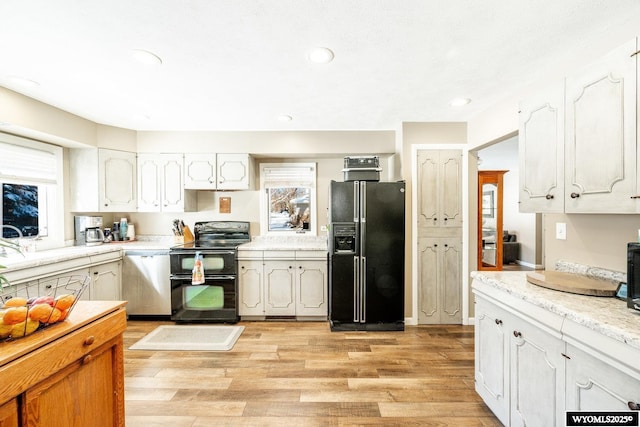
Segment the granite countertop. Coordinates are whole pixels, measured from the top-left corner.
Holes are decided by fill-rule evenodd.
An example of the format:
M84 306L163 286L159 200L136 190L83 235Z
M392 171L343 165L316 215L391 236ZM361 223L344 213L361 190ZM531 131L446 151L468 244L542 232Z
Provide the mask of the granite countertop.
M152 236L148 238L141 236L140 239L130 242L117 242L109 243L93 246L68 246L60 248L40 251L36 252L26 252L22 255L17 253L4 257L0 257L0 265L6 266L1 270L3 274L12 271L60 262L81 257L94 256L107 253L130 249L140 250L145 249L167 249L174 245L172 237L162 236Z
M548 289L529 283L526 279L526 272L504 272L474 271L470 275L479 282L474 281L473 288L479 289L485 285L501 291L571 320L578 324L636 348L640 350L640 312L628 309L625 301L610 297L604 297L586 296Z
M253 238L251 242L239 246L239 250L253 250L257 251L274 250L286 250L290 251L301 250L327 251L327 240L326 236L306 236L289 235L285 236L257 236Z

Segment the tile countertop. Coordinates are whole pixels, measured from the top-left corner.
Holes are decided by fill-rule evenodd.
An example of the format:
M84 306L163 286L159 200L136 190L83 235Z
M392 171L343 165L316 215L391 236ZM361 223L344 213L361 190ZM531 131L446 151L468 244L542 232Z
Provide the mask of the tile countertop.
M327 251L327 240L326 236L306 236L288 235L286 236L255 236L251 242L239 246L239 250L252 250L256 251L275 250L304 250Z
M475 271L470 274L474 280L473 288L479 288L483 286L489 286L571 320L576 323L616 340L627 344L640 350L640 312L628 309L625 301L616 298L606 297L584 296L545 288L529 283L526 279L526 272L501 272Z
M6 266L1 271L3 273L55 263L77 258L79 257L94 256L101 254L123 250L132 249L140 250L143 249L168 249L174 245L173 238L164 236L154 237L150 238L145 238L127 243L117 242L109 243L93 246L72 246L29 253L24 253L24 256L16 253L11 254L7 257L0 257L0 265Z

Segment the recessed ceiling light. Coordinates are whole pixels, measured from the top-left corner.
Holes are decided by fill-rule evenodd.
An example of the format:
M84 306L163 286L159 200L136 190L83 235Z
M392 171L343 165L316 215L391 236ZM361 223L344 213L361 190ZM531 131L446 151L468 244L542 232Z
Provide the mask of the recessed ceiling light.
M279 115L277 119L282 122L288 122L293 120L293 117L289 115L283 114L281 115Z
M133 58L138 62L147 65L153 65L155 66L163 64L161 58L151 52L145 50L139 49L133 49L132 54Z
M9 79L13 82L13 83L26 88L32 88L40 86L40 84L36 81L25 78L14 76Z
M308 58L311 62L319 64L323 64L331 62L334 58L334 53L331 49L324 47L318 47L309 52Z
M449 105L453 107L458 107L466 105L470 103L471 101L471 99L467 98L455 98L449 102Z

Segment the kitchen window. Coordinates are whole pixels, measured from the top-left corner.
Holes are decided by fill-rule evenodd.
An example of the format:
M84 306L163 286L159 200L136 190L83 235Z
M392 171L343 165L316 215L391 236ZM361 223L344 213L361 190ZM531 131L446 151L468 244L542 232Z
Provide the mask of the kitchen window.
M262 206L261 211L262 230L266 230L266 234L274 235L292 233L307 233L315 235L317 222L316 211L316 163L287 163L279 164L263 163L260 168L261 187L263 196L261 200Z
M62 218L63 209L62 182L62 148L48 144L4 134L0 134L0 188L2 200L2 211L0 217L0 225L2 225L1 237L13 239L22 236L26 238L37 238L37 245L39 249L63 246L64 242Z

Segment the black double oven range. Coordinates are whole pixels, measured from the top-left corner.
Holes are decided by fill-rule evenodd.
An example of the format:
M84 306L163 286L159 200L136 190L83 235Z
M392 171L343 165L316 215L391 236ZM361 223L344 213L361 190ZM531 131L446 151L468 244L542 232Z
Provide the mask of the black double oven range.
M237 221L211 221L207 222L196 222L194 226L194 241L170 248L171 320L179 323L234 323L238 321L237 249L239 245L250 241L249 222ZM197 254L199 255L203 266L205 283L196 285L192 284L192 275Z

